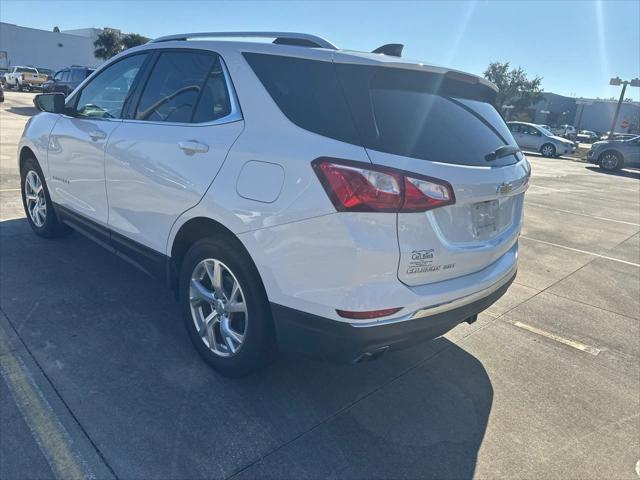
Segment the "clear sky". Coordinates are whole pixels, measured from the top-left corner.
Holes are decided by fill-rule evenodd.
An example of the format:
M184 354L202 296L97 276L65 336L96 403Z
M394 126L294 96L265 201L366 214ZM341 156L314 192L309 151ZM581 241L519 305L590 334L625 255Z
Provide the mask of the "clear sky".
M533 1L504 0L387 2L383 1L265 2L161 1L54 1L40 2L0 0L0 19L4 22L49 30L58 25L61 30L92 27L111 27L152 37L175 33L203 31L259 30L299 31L323 36L340 47L361 50L371 50L385 43L404 43L406 57L481 74L491 61L509 61L515 66L521 66L532 76L543 76L543 90L566 95L592 97L618 97L620 88L607 86L611 75L629 79L640 76L640 0L566 1L539 0ZM640 88L628 88L628 96L640 101Z

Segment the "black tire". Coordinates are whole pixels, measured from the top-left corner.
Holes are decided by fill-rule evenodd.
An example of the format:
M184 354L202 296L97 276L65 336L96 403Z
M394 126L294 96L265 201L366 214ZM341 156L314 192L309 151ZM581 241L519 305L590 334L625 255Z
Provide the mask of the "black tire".
M606 151L601 154L598 159L598 163L601 168L606 171L617 171L624 167L624 161L622 155L618 152L610 150L611 151Z
M241 244L235 238L224 236L201 239L191 247L185 256L181 267L179 281L179 302L188 334L195 348L205 361L211 365L216 371L227 377L242 377L269 364L275 350L275 338L269 302L257 269ZM207 345L199 332L192 315L190 296L191 279L197 266L205 259L216 259L231 271L240 285L242 298L247 310L246 316L242 319L244 327L243 341L236 353L225 357L216 353ZM221 338L220 322L213 322L216 338Z
M546 157L552 157L556 156L556 148L553 144L549 143L546 143L541 146L540 151L541 154Z
M21 195L23 205L27 219L33 231L38 235L44 238L55 238L63 235L69 232L69 228L62 224L59 220L52 204L44 176L38 162L33 157L25 159L20 173L21 183ZM42 184L42 191L44 202L46 206L46 213L44 216L44 223L38 226L34 221L28 207L26 196L26 186L25 184L27 176L31 171L35 172Z

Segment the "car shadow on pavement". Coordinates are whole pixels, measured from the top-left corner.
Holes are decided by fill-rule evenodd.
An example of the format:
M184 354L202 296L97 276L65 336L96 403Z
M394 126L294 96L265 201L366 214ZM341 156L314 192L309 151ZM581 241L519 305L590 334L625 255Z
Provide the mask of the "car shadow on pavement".
M587 166L586 168L589 170L606 175L616 176L636 179L640 179L640 171L638 170L625 169L616 171L607 171L597 166Z
M13 106L11 107L6 109L6 112L24 116L32 116L37 114L38 112L36 108L34 107L21 107Z
M493 388L483 365L473 356L445 337L405 351L388 354L378 361L352 365L337 364L293 356L282 356L265 369L243 379L232 380L221 377L200 360L190 343L171 293L110 253L75 233L52 242L35 237L24 219L0 222L0 307L81 424L119 477L154 478L225 478L231 476L273 478L472 478L493 402Z

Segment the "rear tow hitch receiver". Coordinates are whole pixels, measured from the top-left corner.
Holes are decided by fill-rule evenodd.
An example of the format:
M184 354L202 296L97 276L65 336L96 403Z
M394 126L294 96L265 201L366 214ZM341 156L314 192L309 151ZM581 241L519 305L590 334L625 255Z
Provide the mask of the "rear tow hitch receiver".
M372 351L365 352L361 354L354 358L352 362L353 364L376 360L386 353L390 346L385 346L379 348Z

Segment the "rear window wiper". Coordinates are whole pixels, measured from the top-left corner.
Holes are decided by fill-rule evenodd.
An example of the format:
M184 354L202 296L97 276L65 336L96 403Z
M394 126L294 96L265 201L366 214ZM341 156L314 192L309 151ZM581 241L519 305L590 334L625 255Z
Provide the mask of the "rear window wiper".
M519 147L511 145L505 145L498 148L494 151L489 153L485 156L485 161L491 161L510 155L516 154L521 151Z

